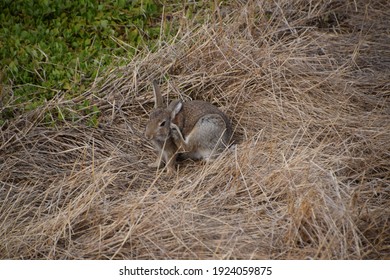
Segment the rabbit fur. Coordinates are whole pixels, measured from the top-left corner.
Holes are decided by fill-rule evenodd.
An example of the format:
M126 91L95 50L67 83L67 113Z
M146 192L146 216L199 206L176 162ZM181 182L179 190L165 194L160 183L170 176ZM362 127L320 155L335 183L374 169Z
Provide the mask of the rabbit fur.
M161 167L163 161L166 165L168 173L174 172L177 157L179 152L182 159L189 158L195 160L208 160L214 158L228 146L232 133L231 123L228 117L215 106L208 102L199 100L195 100L184 102L177 100L172 101L167 108L164 108L163 99L158 85L156 81L153 82L153 89L155 100L155 106L150 115L145 131L145 137L152 142L158 153L158 156L155 162L149 165L149 167Z

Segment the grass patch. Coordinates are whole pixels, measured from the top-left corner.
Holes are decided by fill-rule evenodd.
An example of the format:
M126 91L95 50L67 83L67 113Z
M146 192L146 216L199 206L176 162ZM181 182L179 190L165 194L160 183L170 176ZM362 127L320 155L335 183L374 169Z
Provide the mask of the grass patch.
M390 254L390 163L389 39L388 35L390 2L386 1L320 1L313 6L313 1L237 1L212 9L201 17L183 18L189 8L182 5L179 12L170 14L172 21L182 21L174 40L158 39L155 50L141 49L126 65L100 72L92 86L80 95L67 98L59 94L35 109L21 113L3 125L0 134L0 258L7 259L387 259ZM236 144L213 162L181 162L175 175L169 176L162 170L149 169L147 165L155 160L154 147L142 136L153 102L150 82L159 79L165 99L206 99L221 108L232 120ZM48 118L58 119L63 109L80 106L75 113L83 116L80 120L66 121L60 126L47 126ZM87 121L94 109L99 112L98 126L88 125Z
M0 62L2 66L2 104L12 104L16 107L1 112L1 121L12 118L21 112L28 111L39 107L59 93L70 99L84 92L103 69L118 63L118 59L126 61L132 57L141 45L146 48L153 48L156 40L160 35L160 25L159 18L161 14L162 5L150 0L136 1L100 1L94 0L72 1L18 1L2 1L0 5L0 18L2 25L0 32L1 43L0 52ZM166 29L167 34L171 31Z

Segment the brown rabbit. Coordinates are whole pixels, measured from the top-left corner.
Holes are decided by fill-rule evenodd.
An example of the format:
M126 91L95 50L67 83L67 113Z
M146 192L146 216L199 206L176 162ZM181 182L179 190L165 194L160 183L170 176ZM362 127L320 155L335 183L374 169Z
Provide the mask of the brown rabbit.
M153 86L155 101L155 107L151 114L145 130L145 134L146 138L152 141L159 154L157 160L149 167L160 167L161 159L167 166L168 172L174 171L178 150L183 158L200 159L208 160L216 156L225 149L229 142L232 135L232 130L230 122L227 116L215 106L208 102L196 100L192 101L184 102L177 100L171 102L166 109L163 105L163 99L158 84L154 81Z

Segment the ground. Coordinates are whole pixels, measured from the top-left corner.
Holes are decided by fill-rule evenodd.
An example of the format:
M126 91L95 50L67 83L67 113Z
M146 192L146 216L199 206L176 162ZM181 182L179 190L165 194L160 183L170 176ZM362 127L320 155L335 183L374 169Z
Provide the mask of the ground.
M79 97L68 101L59 95L40 108L20 115L3 125L0 134L0 258L7 259L388 259L390 255L390 117L389 83L390 77L390 39L389 35L390 3L386 1L320 1L315 5L310 1L237 1L215 10L204 22L187 22L172 41L162 42L157 52L140 52L126 65L101 74L91 87ZM216 105L231 118L234 129L234 144L213 162L180 162L175 175L167 175L164 169L151 169L147 165L155 160L154 150L143 134L153 102L151 84L153 78L159 81L167 101L175 98L206 100ZM93 127L80 119L53 126L45 124L49 113L87 100L99 109L99 126Z

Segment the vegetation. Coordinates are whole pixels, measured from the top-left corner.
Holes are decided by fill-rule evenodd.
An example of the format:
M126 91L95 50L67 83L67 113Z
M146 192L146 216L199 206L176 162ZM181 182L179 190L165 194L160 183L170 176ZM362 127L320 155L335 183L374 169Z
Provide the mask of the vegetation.
M50 100L60 92L69 99L85 91L98 74L107 67L118 63L118 58L126 60L133 56L140 44L152 48L160 33L160 25L159 18L162 6L151 0L144 0L128 1L124 0L106 1L91 0L71 1L54 1L40 0L36 1L6 0L0 2L0 20L2 24L0 31L0 61L3 84L11 84L11 90L3 89L2 98L4 103L10 102L11 91L13 105L17 105L18 110L31 110L43 105L46 101ZM13 118L18 111L12 110L3 111L0 120Z
M127 64L95 72L94 67L110 62L111 54L120 55L115 43L107 39L100 41L101 49L84 67L93 71L84 79L94 82L77 94L73 87L82 87L81 65L75 64L69 90L58 80L59 93L29 110L17 110L13 104L24 96L17 86L5 90L9 100L1 100L14 116L6 120L0 130L0 258L9 259L388 259L390 255L390 148L389 51L390 1L380 0L315 1L299 0L235 0L192 15L185 5L171 6L178 10L169 14L170 20L179 26L172 39L159 35L152 47L140 47L128 60L132 48L122 44L127 51L122 53ZM232 119L235 143L213 162L179 162L176 174L167 176L164 168L158 170L147 167L156 157L152 145L142 136L153 102L150 80L159 80L165 99L198 99L211 101ZM46 54L50 51L30 43L30 47L41 59L28 71L17 64L18 73L25 72L26 80L36 76L32 70L51 66L39 49ZM108 19L94 31L111 29L117 32ZM74 107L80 119L66 117L65 108L71 114ZM144 24L164 26L162 17L154 24L152 18ZM139 45L148 46L145 35L140 33ZM208 6L212 1L181 1ZM65 115L61 125L50 125L60 118L61 114ZM7 73L7 81L12 80L15 70ZM88 46L98 47L95 37ZM22 89L31 82L21 80ZM96 116L97 125L88 122ZM161 11L160 2L156 1L157 11ZM39 69L40 76L50 73Z

